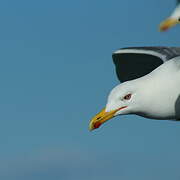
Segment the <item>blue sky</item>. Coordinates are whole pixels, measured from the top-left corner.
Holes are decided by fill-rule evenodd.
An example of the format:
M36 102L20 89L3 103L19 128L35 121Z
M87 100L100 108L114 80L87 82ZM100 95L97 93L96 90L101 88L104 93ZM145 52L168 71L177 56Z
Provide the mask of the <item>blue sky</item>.
M139 0L113 0L109 1L81 0L71 1L59 0L33 0L29 1L17 0L1 0L0 5L0 20L1 24L0 33L0 140L0 178L4 180L54 180L58 179L67 180L81 179L92 180L114 180L121 179L126 180L179 179L180 145L179 141L180 131L180 123L171 121L154 121L135 116L123 116L115 118L96 131L88 132L88 125L90 118L100 110L105 105L107 96L110 90L119 83L116 77L111 57L112 52L119 48L131 46L179 46L179 39L180 25L165 33L158 32L158 23L168 16L175 6L175 2L171 0L153 0L149 1Z

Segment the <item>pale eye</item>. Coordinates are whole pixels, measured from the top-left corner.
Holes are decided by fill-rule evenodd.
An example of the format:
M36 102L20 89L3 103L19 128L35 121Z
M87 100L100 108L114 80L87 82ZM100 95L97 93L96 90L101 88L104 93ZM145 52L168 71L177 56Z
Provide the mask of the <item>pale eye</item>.
M127 94L126 97L125 95L123 99L125 100L129 100L131 98L131 94Z

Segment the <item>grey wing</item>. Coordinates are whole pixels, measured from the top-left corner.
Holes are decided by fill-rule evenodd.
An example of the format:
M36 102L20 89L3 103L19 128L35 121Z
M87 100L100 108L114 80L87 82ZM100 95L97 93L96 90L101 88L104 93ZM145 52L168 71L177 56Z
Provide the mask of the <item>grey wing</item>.
M177 4L177 6L180 2L180 0L176 0Z
M114 52L112 56L114 64L115 64L116 72L118 79L122 82L138 78L143 76L149 73L165 62L173 58L174 57L180 56L180 48L170 47L132 47L128 48L123 48Z

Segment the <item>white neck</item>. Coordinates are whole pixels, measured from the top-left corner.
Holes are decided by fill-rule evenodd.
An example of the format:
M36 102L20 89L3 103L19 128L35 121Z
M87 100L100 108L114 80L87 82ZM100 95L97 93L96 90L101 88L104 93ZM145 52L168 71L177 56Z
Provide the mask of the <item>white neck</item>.
M172 119L179 118L180 114L177 114L176 105L177 107L177 101L179 97L180 91L180 72L178 69L176 72L175 64L170 61L162 65L151 73L143 77L142 78L142 82L140 77L139 81L143 84L139 86L141 87L140 92L141 95L139 103L141 108L136 114L150 118L155 119Z

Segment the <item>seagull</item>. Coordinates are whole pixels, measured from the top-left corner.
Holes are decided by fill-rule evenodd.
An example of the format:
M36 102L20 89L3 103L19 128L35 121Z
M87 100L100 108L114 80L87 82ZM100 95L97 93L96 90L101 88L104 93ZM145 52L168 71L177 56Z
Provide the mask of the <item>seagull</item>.
M169 17L165 20L162 22L161 23L159 27L160 31L165 31L179 23L180 23L180 0L177 0L177 5L175 9L170 16L171 17Z
M106 122L110 119L118 115L135 114L146 118L162 120L180 120L180 48L172 47L132 47L128 48L123 48L114 52L112 56L116 69L117 78L122 82L114 88L113 88L108 97L106 106L96 115L91 120L89 124L89 130L93 130L99 128L102 124Z

